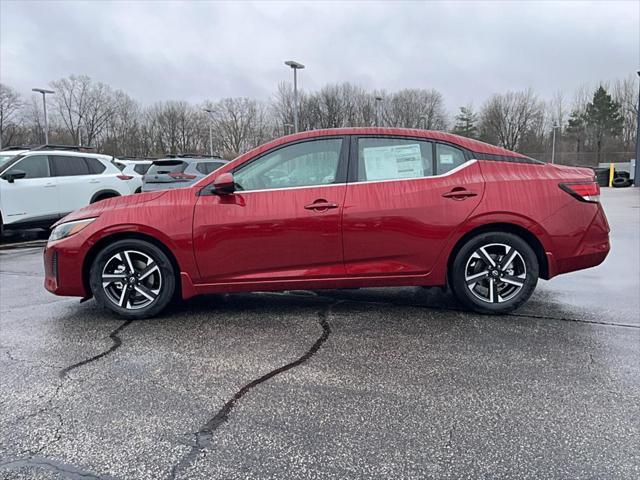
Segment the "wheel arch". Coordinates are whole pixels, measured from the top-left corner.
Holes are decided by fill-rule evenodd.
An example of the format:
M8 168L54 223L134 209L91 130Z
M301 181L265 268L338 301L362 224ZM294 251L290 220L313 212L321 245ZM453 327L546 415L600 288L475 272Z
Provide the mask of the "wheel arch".
M97 201L102 200L108 198L118 197L122 195L118 191L111 189L104 189L95 193L91 198L89 203L91 204Z
M148 242L161 249L167 256L171 262L174 269L174 274L176 282L176 289L174 294L178 299L181 294L181 287L180 266L174 254L166 244L154 237L145 233L137 232L117 232L99 239L96 243L91 246L84 258L82 269L82 279L85 290L88 294L92 295L93 293L91 289L89 277L91 266L98 253L107 245L116 241L134 239Z
M505 222L496 222L478 226L465 233L455 244L449 255L447 263L447 278L450 278L450 274L453 263L457 254L463 246L466 243L472 238L480 234L491 232L501 232L514 234L523 239L532 249L536 255L539 266L539 277L545 279L549 279L549 266L547 257L544 246L538 237L525 227L513 223Z

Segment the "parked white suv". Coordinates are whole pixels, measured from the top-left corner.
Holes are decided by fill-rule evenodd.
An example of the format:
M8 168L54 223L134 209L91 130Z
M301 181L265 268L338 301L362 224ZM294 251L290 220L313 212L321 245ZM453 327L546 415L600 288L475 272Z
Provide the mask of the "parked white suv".
M139 193L142 191L143 177L153 162L151 159L143 159L117 158L112 161L122 172L122 175L125 176L128 183L133 193Z
M70 212L94 202L108 198L132 193L120 170L112 163L110 156L92 153L79 147L43 146L25 150L0 150L0 228L20 228L47 227Z

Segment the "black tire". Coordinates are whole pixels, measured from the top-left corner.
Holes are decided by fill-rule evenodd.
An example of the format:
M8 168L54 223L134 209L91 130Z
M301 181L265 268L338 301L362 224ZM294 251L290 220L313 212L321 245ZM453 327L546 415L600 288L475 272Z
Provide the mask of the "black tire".
M626 179L630 179L630 173L626 171L616 171L615 173L615 177L620 177Z
M621 177L617 177L613 179L612 186L616 188L625 188L631 186L632 182L629 179Z
M176 274L172 262L162 250L149 242L137 239L124 239L108 245L97 254L90 269L90 287L98 304L125 318L132 319L148 318L157 315L171 302L176 289ZM103 285L103 275L107 275L111 281L108 285ZM127 265L133 265L135 275L131 275L131 268ZM123 277L122 281L113 279L112 277ZM145 269L153 271L148 273ZM127 288L127 293L122 291Z
M489 314L504 314L515 310L529 299L537 284L539 272L538 260L532 248L519 236L504 232L490 232L480 234L468 240L458 252L451 267L449 283L457 299L466 307L477 312ZM513 254L514 257L505 270L501 267L500 262L506 263ZM482 246L495 266L492 266L481 251ZM478 280L471 284L474 279Z

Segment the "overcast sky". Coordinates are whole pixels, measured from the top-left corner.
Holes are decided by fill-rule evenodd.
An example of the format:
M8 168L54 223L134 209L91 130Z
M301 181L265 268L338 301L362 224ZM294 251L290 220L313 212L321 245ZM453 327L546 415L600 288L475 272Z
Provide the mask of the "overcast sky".
M479 105L492 93L531 87L543 97L549 97L559 89L570 95L578 86L634 75L640 66L640 1L605 2L390 2L263 2L77 1L73 2L0 0L0 81L29 95L30 89L71 74L84 74L120 89L146 104L159 100L182 99L194 102L231 96L270 98L279 81L291 80L291 72L282 62L291 58L307 65L298 78L303 89L316 90L326 83L349 81L370 89L435 88L443 94L449 111L469 102Z

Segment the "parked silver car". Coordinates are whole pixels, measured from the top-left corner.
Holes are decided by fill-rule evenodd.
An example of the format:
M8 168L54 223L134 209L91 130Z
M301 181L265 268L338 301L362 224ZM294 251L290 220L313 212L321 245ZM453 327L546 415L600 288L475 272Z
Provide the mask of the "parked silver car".
M210 157L184 156L174 156L176 157L167 158L154 161L149 169L143 177L142 191L145 192L177 188L182 188L194 183L224 165L227 161L220 158Z

